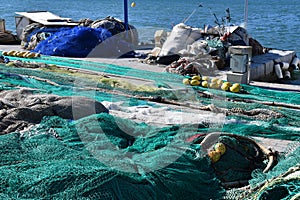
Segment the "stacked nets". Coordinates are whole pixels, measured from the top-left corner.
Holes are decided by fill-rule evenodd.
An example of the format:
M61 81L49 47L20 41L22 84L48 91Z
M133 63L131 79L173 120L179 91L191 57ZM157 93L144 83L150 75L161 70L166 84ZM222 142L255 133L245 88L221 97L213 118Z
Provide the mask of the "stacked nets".
M279 159L279 163L270 171L268 173L264 173L260 170L255 170L253 173L253 177L250 182L250 185L247 190L232 190L227 192L227 199L264 200L264 199L285 200L296 200L300 198L300 164L299 166L300 158L299 154L300 150L300 143L298 138L298 141L293 142L287 149L286 151L282 153Z
M86 57L95 47L108 38L111 37L111 33L105 29L101 28L94 29L87 27L82 27L78 26L80 27L75 27L71 29L69 28L61 28L60 30L55 32L48 37L44 40L39 43L34 50L36 52L47 55L55 56L78 57ZM47 30L43 30L43 32L47 32Z
M298 138L300 134L300 118L299 105L300 93L286 92L270 90L250 86L242 85L247 93L231 93L218 90L201 88L187 88L188 93L182 93L170 90L161 90L145 88L138 91L138 87L127 86L124 81L116 81L112 79L100 79L100 75L88 76L84 77L84 73L71 73L66 70L52 70L48 67L44 67L44 63L41 68L35 69L19 68L0 65L1 72L3 72L2 87L9 87L13 88L18 86L34 88L43 93L54 93L61 96L83 95L101 101L124 101L126 105L136 106L140 104L144 105L149 103L146 98L156 96L180 102L191 101L195 102L195 108L207 105L214 105L213 112L226 114L227 123L224 123L217 131L222 131L247 136L257 136L281 139L294 140ZM145 78L145 71L121 66L83 61L78 61L67 59L52 57L42 57L38 62L43 61L49 65L53 64L61 66L70 66L74 69L80 69L94 71L98 73L113 74L124 76L128 79ZM158 85L163 85L167 87L173 88L184 87L178 81L182 79L179 75L164 73L147 72L148 78ZM36 77L50 80L58 85L48 84L38 80ZM197 94L204 94L204 92L212 94L207 97L202 97ZM139 99L139 97L145 97L145 101Z
M224 192L210 165L207 158L195 160L195 155L192 151L194 147L184 144L182 138L190 134L184 134L175 127L159 129L142 124L137 124L130 121L112 117L107 114L94 115L74 122L55 117L45 117L41 124L25 132L8 134L0 138L0 144L2 151L1 155L0 185L1 197L9 199L131 199L187 199L199 199L203 197L214 199L220 199ZM131 130L132 135L128 135L121 127ZM187 147L191 150L182 150L181 147ZM60 138L54 136L59 134Z
M186 126L179 127L175 126L160 128L150 126L144 123L138 124L132 121L118 118L105 114L100 114L87 117L76 121L64 120L57 117L46 117L40 124L21 133L11 133L0 137L1 155L1 185L0 189L3 199L31 198L60 199L127 199L144 199L148 197L152 199L200 199L204 197L215 199L220 199L224 194L224 190L221 185L221 180L232 181L244 179L252 179L251 170L258 168L257 173L264 168L265 164L260 162L244 174L227 173L218 176L207 157L196 156L200 145L185 143L186 139L197 133L207 133L215 124L211 122L204 124L199 123L197 129ZM207 89L205 91L220 97L216 98L199 97L195 98L199 106L215 104L216 112L225 111L227 120L222 127L216 126L216 130L244 136L256 136L292 140L300 137L300 116L299 109L288 107L299 104L299 93L272 91L244 86L247 92L243 94L226 93L223 97L215 91ZM100 101L114 100L123 101L127 106L146 105L159 106L137 98L141 96L148 97L156 95L175 100L188 99L188 95L183 96L171 95L172 91L135 91L129 87L118 88L116 84L112 86L109 80L107 84L89 76L80 76L60 70L52 70L46 67L31 69L5 66L0 64L1 72L0 86L2 90L15 89L22 87L32 88L38 93L52 93L62 96L82 95ZM43 57L35 61L95 71L137 78L145 77L145 71L113 65L49 57ZM169 74L149 72L148 78L164 85L177 86L181 77ZM230 157L232 163L215 163L215 167L229 169L233 163L248 167L247 158L236 155L234 159ZM280 160L278 165L284 172L293 166L291 160L297 159L297 149L294 153L290 153ZM269 117L259 117L245 114L254 109L259 109L261 115L265 111ZM220 142L236 144L239 142L231 138L223 137ZM255 187L262 181L255 174L253 182L249 182ZM271 102L282 103L281 106L263 104L263 102ZM238 151L247 152L252 156L256 153L245 149L238 149ZM95 86L94 91L90 93L86 86ZM55 83L42 81L44 78ZM198 94L197 88L192 88L194 92ZM278 168L274 168L270 173L276 172ZM228 149L228 153L237 153ZM251 102L244 100L257 100ZM294 188L287 185L283 187ZM274 177L274 174L267 177Z

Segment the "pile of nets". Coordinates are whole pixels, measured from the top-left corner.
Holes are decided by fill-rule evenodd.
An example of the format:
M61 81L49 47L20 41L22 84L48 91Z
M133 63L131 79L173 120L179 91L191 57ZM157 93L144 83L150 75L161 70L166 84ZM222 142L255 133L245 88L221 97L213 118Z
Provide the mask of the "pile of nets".
M0 68L4 78L0 79L3 87L13 89L17 87L26 87L38 89L41 93L53 93L62 96L80 95L95 99L99 101L123 101L126 106L150 105L154 105L148 101L150 97L159 97L156 99L168 99L180 105L188 107L188 105L180 102L192 102L195 109L200 109L204 106L213 105L211 111L217 113L225 110L224 113L228 122L221 126L217 126L216 131L221 131L248 136L257 136L281 139L294 140L299 137L300 118L299 106L300 93L278 91L243 85L244 93L232 93L200 87L196 87L185 86L181 83L182 77L176 74L148 72L145 78L145 71L111 64L98 63L53 57L44 56L34 60L38 63L43 63L40 68L24 68L10 67L0 64ZM147 80L152 82L156 87L152 88L145 86L135 87L117 78L105 78L104 74L115 76L126 77L127 80ZM84 72L73 73L77 69L97 73L93 76L91 75L87 76ZM45 67L45 63L49 66L55 65L68 68L64 70L53 67ZM181 88L187 87L186 93L177 92L175 88ZM57 84L46 83L36 78L38 77L46 80L50 80ZM22 60L27 63L29 59L10 57L10 59Z
M286 151L282 153L280 157L279 162L272 170L267 173L264 173L260 170L255 170L252 175L254 177L250 180L250 184L247 190L233 190L227 191L227 199L238 199L253 200L251 199L260 200L268 199L281 200L295 200L299 199L300 189L299 187L300 183L300 164L299 166L300 158L299 154L300 152L300 143L299 139L298 139L286 149Z
M127 199L199 199L203 197L214 199L220 199L224 192L209 163L209 158L195 159L194 147L185 144L183 138L187 137L188 133L184 133L173 127L159 129L145 124L138 124L106 114L101 114L74 121L70 121L55 117L45 117L39 125L21 133L13 133L1 136L0 141L1 152L0 177L0 196L4 199ZM53 136L53 132L60 136L60 140ZM187 146L187 150L181 148ZM122 127L129 129L125 131Z
M230 134L214 132L214 133L196 135L191 138L193 143L200 144L202 149L202 153L208 154L212 161L211 165L214 169L217 176L221 181L224 188L241 187L249 184L248 182L251 178L252 172L259 169L267 171L270 168L266 165L270 166L274 165L273 160L269 165L268 159L269 159L267 154L272 152L266 152L266 149L254 141L246 137ZM210 138L214 138L213 140Z
M21 35L22 45L25 49L40 53L44 55L67 57L111 57L115 58L122 57L133 57L137 54L133 51L138 42L138 34L134 26L128 24L128 30L123 22L112 17L106 17L108 18L98 20L82 19L76 27L50 27L37 23L32 23L26 26Z
M108 38L111 37L111 33L105 29L101 28L94 29L87 27L82 27L78 26L73 28L62 28L58 30L42 41L35 47L34 51L46 55L56 56L75 57L86 57L95 47ZM42 29L43 33L47 33L47 29Z
M0 64L0 90L15 90L21 88L31 88L36 93L64 96L83 96L100 101L118 101L129 107L144 105L160 107L161 105L149 101L150 97L156 96L157 100L165 99L170 104L174 102L187 108L192 105L194 109L210 106L213 112L226 111L226 119L223 125L210 121L197 124L175 125L164 127L157 127L124 119L107 114L96 114L76 120L60 118L56 116L44 117L40 123L21 131L0 136L1 162L0 197L4 199L34 199L38 198L51 199L201 199L220 199L225 196L232 196L234 200L242 195L250 195L249 199L258 192L261 197L276 191L275 183L259 190L251 190L252 194L244 194L244 191L236 190L226 193L221 181L250 180L250 185L254 188L261 185L263 181L280 175L299 163L299 146L281 155L278 165L266 174L262 172L266 165L264 157L253 164L254 168L236 173L230 170L236 165L244 169L250 164L245 154L255 158L257 152L252 150L252 146L243 144L234 149L229 149L219 162L212 164L207 155L199 155L201 148L197 142L192 143L186 141L195 135L217 131L248 137L255 136L291 140L299 139L300 132L300 113L298 109L300 94L296 93L268 90L250 86L243 86L245 93L227 93L217 90L192 87L181 85L182 76L174 74L147 72L147 79L157 84L154 88L139 88L116 79L113 75L127 78L127 80L145 80L145 71L121 66L53 57L44 56L34 59L39 68L25 68ZM298 179L288 179L277 187L294 196L299 189ZM228 146L237 147L239 140L225 136L218 139ZM244 114L252 110L258 110L260 114L271 113L267 118ZM13 61L33 62L25 58L8 57ZM171 88L187 87L188 92L183 94ZM227 173L217 174L217 169L225 168ZM75 70L88 70L89 73L77 72ZM65 70L54 65L69 68ZM190 101L194 104L183 104ZM276 102L271 105L266 102Z

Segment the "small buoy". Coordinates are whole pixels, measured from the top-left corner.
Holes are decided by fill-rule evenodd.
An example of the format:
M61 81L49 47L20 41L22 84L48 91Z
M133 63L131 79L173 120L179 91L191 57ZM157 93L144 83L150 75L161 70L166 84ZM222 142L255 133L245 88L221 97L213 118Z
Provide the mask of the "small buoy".
M6 66L16 66L13 64L15 63L11 61L7 63Z
M131 6L132 8L136 6L136 2L135 4L134 0L131 4Z
M21 57L25 58L23 57L25 56L27 52L25 51L21 53L20 56Z
M220 80L217 78L213 78L212 80L211 78L211 83L216 83Z
M8 52L7 53L8 56L13 56L13 54L17 51L12 50Z
M42 56L38 53L35 53L34 56L36 58L40 57Z
M231 92L238 93L240 91L241 87L238 83L233 84L230 88L229 88Z
M208 87L208 82L207 81L203 81L201 85L206 88Z
M208 81L209 79L209 77L205 76L203 76L202 79L204 81Z
M209 85L209 88L216 89L220 86L215 82L211 82Z
M200 81L198 80L191 80L190 84L193 86L197 86L200 85Z
M183 79L183 84L188 85L190 84L190 80L188 78L184 78L186 79Z
M27 51L23 54L23 58L27 58L27 55L32 52Z
M219 79L217 82L218 85L222 85L223 84L223 80Z
M222 90L227 91L228 91L230 86L231 86L231 83L229 82L224 82L221 87Z
M210 151L208 154L209 158L211 159L212 163L214 163L218 161L219 161L219 160L221 156L220 152L214 151Z
M17 51L13 53L12 56L17 57L19 53L19 51Z
M193 80L199 80L197 81L201 80L201 78L198 74L197 76L193 76L192 79Z
M223 83L223 80L218 79L220 80L217 81L218 88L222 88L221 87Z
M226 151L226 147L223 143L219 142L215 144L214 147L215 151L220 153L222 156Z
M35 55L35 53L31 53L33 52L29 53L26 55L26 58L33 58Z
M235 83L231 86L240 87L241 87L239 83Z
M24 57L24 54L27 52L18 52L17 55L17 57Z

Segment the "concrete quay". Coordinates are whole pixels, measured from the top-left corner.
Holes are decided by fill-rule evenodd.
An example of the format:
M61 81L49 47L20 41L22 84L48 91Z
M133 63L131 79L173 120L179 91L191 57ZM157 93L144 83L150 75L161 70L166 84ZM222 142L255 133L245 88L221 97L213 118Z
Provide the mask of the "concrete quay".
M248 74L249 72L241 73L237 73L229 71L226 75L227 75L227 80L232 82L236 82L245 84L250 82L251 84L251 81L270 82L274 82L275 81L279 79L277 78L274 66L277 63L283 62L287 63L291 63L296 54L294 51L274 50L270 50L269 52L261 55L253 56L251 60L250 69L249 81L248 78Z

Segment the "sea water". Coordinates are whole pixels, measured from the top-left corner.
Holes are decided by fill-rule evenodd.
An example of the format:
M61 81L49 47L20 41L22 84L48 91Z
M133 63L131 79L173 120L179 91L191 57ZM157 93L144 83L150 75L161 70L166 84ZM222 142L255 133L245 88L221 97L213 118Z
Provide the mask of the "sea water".
M248 15L245 15L246 0L185 0L135 0L135 7L131 7L132 0L128 0L129 23L133 25L138 29L140 41L146 42L154 39L154 34L156 30L162 29L170 31L173 26L186 20L186 24L196 27L204 27L204 25L216 26L216 21L222 22L222 18L226 20L226 14L225 10L229 8L231 16L230 24L239 25L243 25L246 21L248 33L266 47L287 50L295 50L300 57L300 4L299 0L254 0L248 0ZM54 13L62 17L69 17L76 21L85 18L89 18L93 20L100 19L110 16L124 20L124 0L50 0L46 1L22 0L4 1L0 13L0 18L4 18L6 22L6 29L15 32L15 12L32 11L46 10Z

